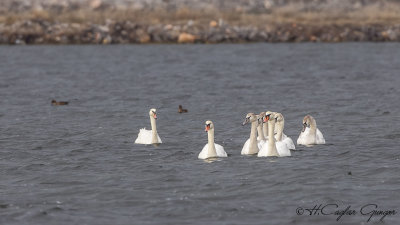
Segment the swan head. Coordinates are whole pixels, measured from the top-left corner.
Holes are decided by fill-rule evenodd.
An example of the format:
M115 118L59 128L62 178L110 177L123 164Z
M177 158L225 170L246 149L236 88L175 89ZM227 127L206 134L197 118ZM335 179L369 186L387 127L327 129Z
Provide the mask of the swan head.
M266 112L260 112L259 117L261 121L261 123L264 123L264 119L266 114Z
M284 118L282 114L280 113L275 113L276 122L279 122L284 121Z
M268 112L265 112L265 114L263 118L263 122L265 123L269 121L270 119L274 118L274 114L273 116L274 113L270 111L266 111Z
M303 127L302 132L304 132L307 126L309 129L313 120L314 120L312 116L308 115L306 115L303 119Z
M214 129L214 126L212 121L209 120L205 122L205 132L209 132L207 131Z
M272 119L274 119L274 122L278 122L278 113L277 112L273 112L271 115Z
M257 120L258 124L259 125L263 123L263 117L259 115L256 115Z
M157 119L156 109L155 108L151 108L153 109L150 109L149 114L149 116L155 118L153 119Z
M257 116L253 113L248 113L245 118L244 122L242 124L243 126L248 123L251 123L257 120Z

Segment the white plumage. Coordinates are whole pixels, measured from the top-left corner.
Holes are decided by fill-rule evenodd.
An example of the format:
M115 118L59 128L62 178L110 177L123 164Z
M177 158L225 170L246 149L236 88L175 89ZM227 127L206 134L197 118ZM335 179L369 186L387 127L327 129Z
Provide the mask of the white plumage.
M198 158L200 159L204 159L220 157L227 157L227 154L222 146L214 142L214 125L211 121L207 120L205 124L205 131L207 132L208 138L208 142L203 148L201 152L199 153Z
M308 115L306 115L303 120L303 128L297 140L297 144L300 145L306 145L306 146L310 145L321 144L325 144L325 140L322 133L317 127L316 121L312 116Z
M224 149L223 146L214 143L217 155L217 157L227 157L227 154ZM209 144L206 144L203 148L201 152L199 153L198 158L201 159L205 159L209 158L207 152L208 154L208 150Z
M157 132L156 121L157 118L156 109L152 108L151 110L150 108L149 114L151 125L152 130L147 130L144 128L140 129L138 136L135 141L136 144L158 144L162 143L161 139L158 134Z
M305 132L301 132L297 140L297 144L300 145L308 145L321 144L325 144L325 140L323 135L321 131L317 128L316 129L316 134L314 135L310 134L310 131L311 129L307 127L304 131Z
M152 130L146 130L145 128L141 128L143 129L140 129L138 136L135 141L136 144L153 144L152 141ZM162 143L161 139L158 134L156 134L157 136L158 142L156 143Z

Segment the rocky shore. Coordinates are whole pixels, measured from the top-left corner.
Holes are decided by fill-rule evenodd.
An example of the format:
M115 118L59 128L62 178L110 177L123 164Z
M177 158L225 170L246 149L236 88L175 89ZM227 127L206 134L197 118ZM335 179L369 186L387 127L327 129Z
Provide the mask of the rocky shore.
M210 5L196 6L200 1L194 1L191 9L185 8L179 8L179 4L187 4L186 0L177 0L165 1L151 0L156 3L139 6L134 4L129 6L134 8L118 9L117 3L131 3L135 1L110 1L99 0L77 1L67 0L63 1L41 0L30 1L14 0L5 0L0 6L1 13L0 18L0 44L103 44L152 43L232 43L255 42L340 42L369 41L373 42L390 41L396 42L400 41L400 4L371 0L367 1L349 0L346 7L334 0L302 1L293 5L290 0L260 0L250 1L253 5L249 6L248 1L236 0L236 7L223 0L211 1ZM164 4L161 9L154 9L157 5ZM148 1L136 1L138 3L145 3ZM10 4L17 1L21 4ZM364 5L369 2L373 5ZM223 11L222 7L229 8Z
M103 25L93 24L82 24L50 23L45 21L29 20L28 21L18 22L10 26L0 26L0 44L115 44L138 43L229 43L252 42L335 42L358 41L371 41L375 42L384 41L400 41L400 25L394 26L388 26L380 25L360 27L354 27L350 25L322 27L314 26L307 26L294 24L278 26L270 29L260 29L256 27L248 26L234 26L219 24L215 21L211 21L209 25L193 25L191 21L184 25L174 25L170 24L162 25L154 25L136 24L129 21L119 22L111 22Z

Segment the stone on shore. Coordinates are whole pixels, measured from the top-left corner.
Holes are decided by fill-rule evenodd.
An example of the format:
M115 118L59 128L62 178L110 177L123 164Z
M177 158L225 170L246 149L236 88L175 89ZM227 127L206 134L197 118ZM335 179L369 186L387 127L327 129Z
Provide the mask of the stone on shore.
M8 24L0 24L0 44L110 44L143 43L232 43L255 42L336 42L359 41L371 41L375 42L384 41L400 41L400 25L367 25L359 26L347 24L342 25L308 26L304 24L282 24L278 26L267 26L263 27L231 25L223 22L223 26L210 27L210 24L206 23L193 22L190 26L186 23L182 24L167 23L165 24L151 24L135 23L132 21L107 21L103 24L89 23L63 23L55 21L48 21L44 19L27 19Z
M217 27L218 25L218 23L217 22L213 20L214 21L210 21L209 26L212 27Z
M179 43L194 43L194 42L196 38L194 35L187 33L181 33L180 35L179 33L178 42Z

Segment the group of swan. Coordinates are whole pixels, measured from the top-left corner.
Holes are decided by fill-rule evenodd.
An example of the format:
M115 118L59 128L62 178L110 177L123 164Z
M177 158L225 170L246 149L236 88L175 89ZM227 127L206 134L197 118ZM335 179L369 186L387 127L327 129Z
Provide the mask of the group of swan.
M262 157L275 156L280 157L287 156L291 156L290 149L295 149L295 146L292 140L283 133L284 123L284 118L282 114L268 111L269 112L261 112L260 114L256 115L252 113L247 114L245 120L243 124L251 123L251 128L250 137L245 143L240 154L245 155L253 155L257 154L258 157Z
M242 155L253 155L257 154L258 157L268 157L272 156L279 157L291 156L291 150L295 150L295 146L291 138L286 136L283 132L284 128L284 118L281 113L266 111L257 115L253 113L248 113L243 124L244 125L251 123L251 128L250 137L245 143L241 152ZM318 144L325 144L325 140L321 132L317 127L315 119L311 115L306 115L303 120L303 128L297 140L297 145L304 145L308 146ZM227 157L227 154L222 146L214 142L214 126L213 122L208 120L205 124L205 130L208 134L208 143L203 148L198 157L200 159L204 159L220 157ZM137 144L159 144L163 143L157 133L156 122L157 117L155 108L149 110L149 113L152 130L141 129L135 142Z

